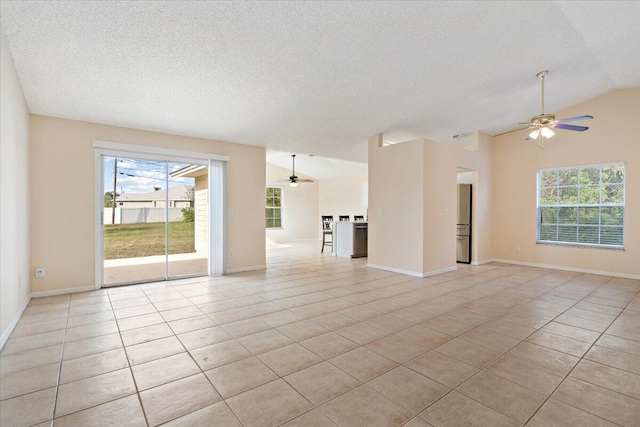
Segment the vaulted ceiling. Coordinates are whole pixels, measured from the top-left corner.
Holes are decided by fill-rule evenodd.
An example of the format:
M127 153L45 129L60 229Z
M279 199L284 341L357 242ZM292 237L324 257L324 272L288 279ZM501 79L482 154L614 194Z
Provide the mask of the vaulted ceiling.
M559 110L617 89L640 86L640 2L463 2L286 2L2 1L0 8L2 24L31 113L263 146L276 151L366 162L366 137L381 132L389 142L424 137L448 143L454 134L476 131L497 134L518 128L517 124L540 112L538 71L548 69L546 104L549 111Z

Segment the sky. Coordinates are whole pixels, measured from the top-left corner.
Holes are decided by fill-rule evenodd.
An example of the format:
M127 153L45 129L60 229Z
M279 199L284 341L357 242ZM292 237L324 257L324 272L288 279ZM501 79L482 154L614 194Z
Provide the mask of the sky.
M116 182L118 194L149 193L154 191L154 186L164 188L167 186L165 168L165 163L161 161L157 161L128 158L117 158L118 162L118 174ZM114 157L104 156L104 192L113 191L114 165ZM195 185L195 178L173 178L169 177L169 187L185 184L186 185ZM169 162L169 174L188 165L184 163Z

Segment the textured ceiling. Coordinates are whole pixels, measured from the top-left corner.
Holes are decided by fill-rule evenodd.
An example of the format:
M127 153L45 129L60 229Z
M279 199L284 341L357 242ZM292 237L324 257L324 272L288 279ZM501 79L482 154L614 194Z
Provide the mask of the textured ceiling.
M296 174L302 174L317 179L324 179L344 177L356 175L366 175L368 171L368 167L366 163L327 158L314 155L310 156L308 155L296 154ZM292 171L292 159L291 154L297 153L288 153L268 150L266 157L267 162ZM287 179L288 175L281 178Z
M366 138L381 131L390 142L423 137L450 143L454 134L480 130L494 135L510 130L539 112L539 81L534 74L543 69L551 70L547 85L547 111L559 110L617 89L640 86L640 2L283 2L18 1L1 1L2 23L31 113L263 146L279 151L366 162Z

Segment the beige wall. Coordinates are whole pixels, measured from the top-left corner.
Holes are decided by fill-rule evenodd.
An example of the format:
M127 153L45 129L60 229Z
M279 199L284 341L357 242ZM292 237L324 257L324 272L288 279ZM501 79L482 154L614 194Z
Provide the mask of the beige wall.
M44 266L48 268L46 278L34 280L32 288L34 292L49 291L94 285L94 220L95 200L94 179L95 173L93 140L98 140L149 146L152 152L154 147L211 153L230 156L227 168L226 207L234 210L234 215L227 215L227 250L233 250L233 257L226 257L227 270L265 266L264 224L265 148L150 132L36 115L31 115L31 201L32 207L31 232L31 267ZM66 215L65 210L56 209L61 189L66 189L77 200L74 215Z
M368 184L368 175L358 175L347 177L327 179L319 181L319 209L320 215L333 215L337 221L339 215L349 215L351 220L353 220L354 215L359 215L366 216L367 206L363 206L363 184ZM365 185L365 191L368 191Z
M266 230L266 238L274 242L282 242L318 238L319 234L320 220L318 212L318 180L298 173L297 176L302 179L314 179L312 183L299 183L297 187L291 187L285 182L278 182L279 180L287 179L292 171L267 163L266 168L266 180L267 186L281 187L283 191L282 204L282 229ZM263 187L262 206L263 217L262 222L263 229L265 226L264 210L266 205Z
M419 140L381 147L382 135L377 135L369 139L369 174L368 178L369 190L368 263L371 265L406 272L422 273L423 267L424 209L423 205L424 147L423 141ZM378 209L382 209L382 214L378 215Z
M435 272L450 269L456 266L457 180L456 153L460 149L455 149L433 141L423 140L424 150L424 195L422 199L424 215L424 230L423 263L422 272Z
M0 306L0 347L3 345L29 297L30 289L29 248L30 239L29 220L30 213L29 192L29 113L4 34L0 28L0 137Z
M474 208L472 220L472 261L476 263L492 258L490 241L492 233L490 216L491 202L491 136L478 132L469 135L469 145L473 149L464 149L422 139L381 147L379 145L380 135L369 139L369 264L376 266L417 275L428 275L456 268L456 253L457 169L462 168L474 171L475 182L473 188ZM382 216L376 213L380 207L383 211Z
M535 141L524 142L526 131L515 132L494 138L493 171L494 208L492 212L494 229L493 250L495 258L515 261L596 271L619 273L640 276L640 181L640 88L616 91L558 113L557 118L588 114L594 115L594 119L583 123L591 128L583 133L559 130L553 138L545 141L545 149L539 149ZM543 168L574 166L604 163L609 162L626 162L625 250L608 250L536 244L536 170ZM516 245L521 247L520 253L513 250Z

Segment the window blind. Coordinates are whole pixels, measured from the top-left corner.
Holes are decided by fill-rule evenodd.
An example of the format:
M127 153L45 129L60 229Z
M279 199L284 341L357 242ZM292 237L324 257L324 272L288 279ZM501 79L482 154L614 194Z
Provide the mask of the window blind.
M542 243L549 243L616 248L624 248L625 179L625 166L621 163L594 165L567 168L539 170L537 176L538 181L537 204L537 242Z

